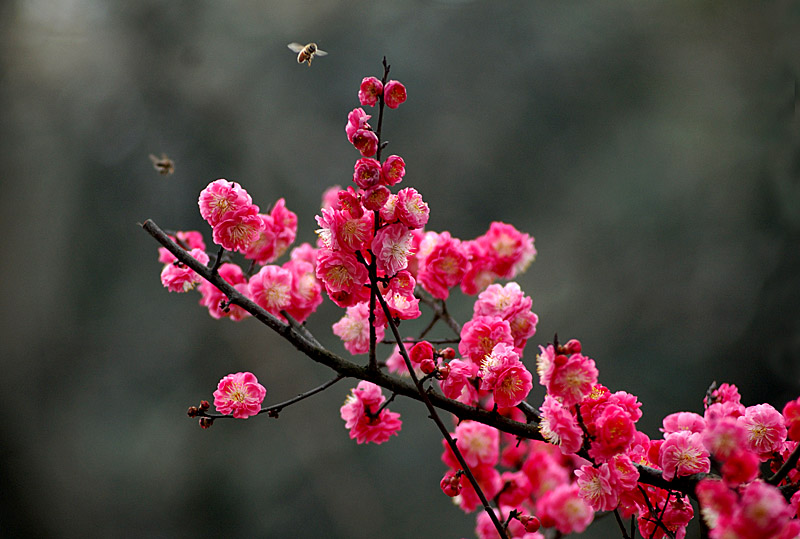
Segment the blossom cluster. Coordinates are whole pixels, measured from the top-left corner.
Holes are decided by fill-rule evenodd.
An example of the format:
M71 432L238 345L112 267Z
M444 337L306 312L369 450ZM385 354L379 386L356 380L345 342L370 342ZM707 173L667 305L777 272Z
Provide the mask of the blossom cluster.
M781 539L800 538L800 472L796 460L800 435L800 397L779 411L769 404L744 405L736 385L715 385L705 398L703 412L676 412L663 419L660 437L652 438L637 428L642 406L635 394L612 390L600 383L597 365L577 339L539 346L533 374L522 361L528 342L536 333L538 317L532 310L533 301L513 279L526 270L537 254L532 237L503 222L493 222L482 236L465 241L446 231L426 230L431 210L416 188L398 186L406 180L406 161L397 155L380 158L385 145L369 123L373 116L360 107L349 113L344 133L360 155L353 165L352 185L326 190L318 217L317 247L306 243L292 250L285 264L273 264L296 239L297 218L281 198L264 214L241 185L220 178L201 191L198 205L220 250L213 260L199 231L178 231L172 236L196 261L213 267L230 285L279 319L287 314L302 323L319 307L324 294L345 313L331 328L351 354L367 354L384 338L389 323L421 317L420 297L442 306L455 289L474 298L471 317L456 332L452 347L438 348L422 337L397 343L384 365L391 374L408 375L409 366L429 389L464 405L523 423L536 423L541 440L522 439L475 420L454 421L452 436L457 452L443 439L441 490L467 513L483 505L470 477L497 508L477 516L476 533L480 539L496 538L498 519L513 539L542 539L540 527L555 529L559 534L580 533L590 525L598 512L616 511L621 519L635 519L642 537L682 539L695 512L689 494L693 494L712 539L775 537ZM377 384L361 380L339 410L351 440L380 445L399 433L402 423ZM249 314L163 248L159 250L162 284L172 292L198 290L212 317L241 320ZM219 413L243 419L260 413L266 390L250 372L240 372L222 377L213 396ZM385 78L364 77L357 94L362 107L378 107L381 126L385 106L394 109L407 100L405 86ZM695 491L656 487L639 475L644 469L660 475L667 485L687 477L697 484ZM537 383L543 394L537 411L527 401ZM233 261L233 252L251 262L248 270Z
M315 275L316 249L306 243L292 250L288 261L279 266L272 263L284 254L295 240L297 229L297 215L286 208L284 199L277 200L269 213L261 213L245 189L235 182L219 179L210 183L200 194L198 202L200 213L212 228L213 242L228 251L238 252L250 262L247 274L240 264L229 261L219 264L217 270L220 276L238 291L277 317L282 318L282 310L300 322L305 321L323 301L322 288ZM237 321L247 317L248 313L239 306L229 304L226 297L217 287L206 281L202 281L196 273L178 262L170 252L163 248L159 249L159 261L165 264L162 273L162 284L171 291L184 292L197 288L201 295L200 304L207 307L213 318L227 318ZM210 259L201 233L197 231L179 231L173 237L201 263L208 264Z

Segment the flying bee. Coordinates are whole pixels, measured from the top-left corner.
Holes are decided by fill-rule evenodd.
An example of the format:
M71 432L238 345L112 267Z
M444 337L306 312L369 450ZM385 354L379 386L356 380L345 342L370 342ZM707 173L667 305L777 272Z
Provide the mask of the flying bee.
M166 154L162 153L160 158L152 154L148 155L155 169L162 175L171 175L174 171L174 162L166 156Z
M316 43L309 43L305 45L293 42L288 44L288 48L294 52L298 53L297 60L298 63L308 62L307 63L309 67L315 55L324 56L328 54L326 51L319 49Z

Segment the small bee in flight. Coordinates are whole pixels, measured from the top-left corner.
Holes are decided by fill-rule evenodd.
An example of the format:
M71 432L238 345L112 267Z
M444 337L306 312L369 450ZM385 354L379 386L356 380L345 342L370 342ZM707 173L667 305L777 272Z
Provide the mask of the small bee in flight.
M294 52L298 53L297 60L298 63L308 62L307 63L309 67L315 55L324 56L329 53L318 48L316 43L309 43L305 45L293 42L288 44L288 48Z
M152 154L149 155L149 157L152 162L155 169L162 175L171 175L174 171L174 162L162 153L160 158Z

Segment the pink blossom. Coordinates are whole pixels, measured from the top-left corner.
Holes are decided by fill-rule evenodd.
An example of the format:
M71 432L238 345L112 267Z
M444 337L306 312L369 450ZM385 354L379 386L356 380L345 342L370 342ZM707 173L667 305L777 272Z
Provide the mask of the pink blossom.
M161 274L161 281L163 286L167 288L170 292L186 292L195 288L198 283L202 281L201 277L192 269L176 260L176 262L167 264L164 267ZM189 254L200 263L205 265L209 262L209 257L202 249L194 248Z
M357 218L361 217L364 212L364 208L361 203L360 199L360 195L351 185L345 190L340 190L337 194L339 206L339 209L349 213L350 217Z
M461 333L461 338L458 348L461 355L470 359L480 366L485 356L489 355L498 343L504 343L513 347L513 340L508 322L498 317L486 316L478 316L463 325Z
M456 428L453 437L456 441L456 445L470 468L476 467L480 465L495 466L499 458L499 430L476 421L464 420ZM443 444L445 451L442 457L444 463L455 469L461 467L444 439Z
M543 346L539 345L540 353L536 356L537 369L537 373L539 377L539 384L546 387L549 384L550 378L554 368L556 353L553 345Z
M573 354L568 357L562 355L556 356L553 362L552 369L548 377L547 392L554 396L560 397L566 406L571 406L580 402L592 390L592 386L597 382L598 373L594 360L580 354Z
M621 493L634 489L637 485L639 477L639 472L628 455L624 454L617 454L608 463L610 480L615 489Z
M313 266L316 262L317 254L317 250L307 242L304 243L290 251L290 259L293 261L304 261L309 263Z
M616 508L620 500L619 494L613 486L611 480L608 464L604 463L595 468L588 464L575 471L576 481L579 488L579 495L596 511L610 511Z
M339 192L342 191L342 187L339 185L335 185L328 188L323 192L322 197L320 209L342 209L339 199Z
M396 194L390 194L379 211L381 219L385 222L389 223L397 221L397 204L398 198Z
M200 194L198 202L201 215L213 228L229 213L234 213L248 207L252 206L252 200L250 196L238 183L229 181L222 179L218 179L207 186Z
M688 431L679 431L665 435L665 440L659 451L659 465L663 471L663 477L668 481L672 481L675 476L681 476L707 472L710 470L710 464L709 455L702 443L701 434Z
M707 407L704 413L704 418L707 424L711 424L723 418L731 418L735 419L743 415L745 411L745 407L742 404L733 402L715 402Z
M555 527L561 534L582 533L594 519L594 512L591 506L580 496L578 484L572 484L561 484L544 494L537 502L538 516L541 521L541 525L545 527Z
M737 535L733 536L749 539L775 537L784 526L792 515L792 511L783 496L777 488L760 481L754 481L745 487L741 495L737 509L731 519L730 528Z
M273 218L267 214L258 214L258 217L263 221L263 226L257 239L250 243L245 252L245 258L256 261L256 263L264 265L273 262L280 255L276 253L276 249L277 235L275 229Z
M463 245L469 261L469 266L461 282L461 290L468 295L475 295L493 283L499 276L494 270L494 258L491 257L488 248L477 241L465 241Z
M704 418L698 414L691 412L677 412L666 416L663 420L663 427L661 431L666 434L686 430L693 432L701 432L705 429L706 423Z
M374 229L372 212L365 213L359 218L352 217L348 211L329 209L321 211L321 215L316 217L317 223L322 227L316 231L324 246L333 250L345 250L353 252L366 248L372 240Z
M237 251L246 252L252 243L257 241L265 225L264 221L258 216L258 206L252 205L233 211L229 211L213 226L213 242L230 251Z
M291 273L292 279L289 305L284 308L295 320L302 323L313 313L322 302L321 285L316 278L313 263L298 258L290 260L283 264L283 268Z
M387 303L392 317L402 320L410 320L415 319L421 316L421 312L419 308L419 298L414 297L413 292L404 292L390 288L383 296Z
M782 411L787 429L789 439L796 441L800 441L800 398L787 402Z
M491 391L496 405L500 408L510 408L519 405L522 401L526 399L532 388L532 374L520 363L504 370L498 375L496 384Z
M787 430L785 426L783 416L769 404L759 404L754 406L747 407L744 415L738 419L747 432L747 444L749 449L765 459L772 453L780 450L787 437Z
M356 185L365 190L369 189L380 184L381 178L381 164L377 160L370 158L362 158L355 162L354 169L353 180Z
M741 398L737 386L733 385L734 384L723 383L716 389L711 392L711 403L708 398L704 398L704 403L707 407L715 403L728 403L741 404Z
M510 279L525 271L536 255L536 250L533 245L533 237L520 232L511 225L500 222L492 222L486 234L474 240L485 249L488 256L493 259L492 271L503 278Z
M407 97L406 89L403 84L395 80L389 80L384 87L384 99L386 106L392 109L396 108L401 104L406 101Z
M495 345L490 354L486 355L481 362L481 368L479 374L481 378L481 390L492 390L495 402L499 408L510 408L516 406L526 398L532 388L532 376L519 360L519 356L510 345L501 342Z
M343 291L353 293L368 281L368 271L352 254L345 252L338 252L325 249L319 249L316 267L316 275L325 285L329 293Z
M524 295L519 285L513 281L503 286L494 283L480 293L473 307L474 315L497 315L508 321L514 338L515 348L520 352L529 338L535 334L538 317L535 313L531 312L532 299Z
M372 251L376 258L378 270L383 272L387 275L393 275L406 268L408 264L408 258L410 254L412 237L407 227L400 223L395 223L382 228L376 233L371 245Z
M405 162L400 156L392 155L386 159L382 165L381 175L382 183L387 186L392 186L402 181L405 174Z
M743 424L739 423L734 417L723 417L715 421L710 422L702 434L702 440L705 447L717 460L724 461L734 452L746 445L748 434Z
M539 425L539 429L545 440L560 447L563 454L571 454L579 451L583 443L583 433L576 419L569 410L562 405L558 400L549 395L545 395L544 403L540 408L542 419Z
M561 484L566 484L570 482L569 474L562 463L562 452L555 446L548 443L533 440L530 444L530 451L522 466L522 470L530 480L533 490L533 495L536 499Z
M364 192L362 196L363 207L371 211L381 211L384 207L392 195L388 188L383 185L377 185Z
M450 370L447 379L439 381L440 386L444 395L448 398L458 400L467 404L473 404L477 399L477 391L469 381L475 377L478 367L472 361L463 361L459 359L454 359L448 363Z
M498 501L501 506L517 507L529 498L532 492L532 486L528 477L522 471L512 472L506 472L501 473L501 478L503 485Z
M627 411L617 405L608 405L603 408L601 413L594 421L594 438L589 453L596 462L603 462L607 461L616 455L625 452L630 446L634 439L635 425Z
M206 246L201 233L197 231L177 231L175 236L170 235L169 237L184 249L189 250L196 248L205 251ZM158 260L163 264L171 264L177 260L173 254L164 247L159 247L158 250L159 256Z
M346 349L352 354L363 354L369 352L370 341L369 307L367 303L359 303L355 305L347 308L346 313L341 319L332 326L334 334L341 338ZM376 325L376 334L378 342L384 338L384 326L380 325Z
M224 317L228 317L234 320L239 320L250 315L239 307L232 305L226 311L220 308L222 304L227 302L227 298L220 290L210 283L206 281L202 281L198 288L202 297L199 304L208 307L210 315L214 318L219 319ZM247 282L240 266L230 263L223 263L218 270L219 275L230 284L235 287L242 284L245 295L249 292L247 286Z
M440 487L445 494L450 497L455 497L461 492L460 479L453 470L448 470L440 482Z
M439 234L432 232L427 233L421 243L419 256L420 264L417 277L420 284L432 295L437 298L448 299L450 289L458 284L467 270L468 262L458 239L452 238L450 234L446 231Z
M257 251L252 245L246 254L246 258L255 260L260 264L269 264L284 254L290 245L295 241L297 229L297 215L286 208L285 199L279 198L269 213L270 220L264 222L270 226L270 233L264 231L265 241L261 251ZM256 240L257 245L260 240Z
M214 398L214 405L220 414L232 414L234 418L246 418L260 413L262 403L266 395L266 390L251 372L239 372L234 374L230 374L221 379L216 390L213 394Z
M502 482L500 474L494 466L486 465L482 465L471 469L474 476L485 496L490 499L494 498L500 491L502 487ZM454 499L462 510L466 512L473 512L480 504L480 499L466 476L462 475L460 479L461 491L460 495Z
M288 307L291 301L292 279L292 273L284 268L273 265L262 266L259 272L251 277L248 284L251 299L270 313L281 318L280 311Z
M355 108L348 115L348 121L345 127L345 131L350 142L353 143L355 134L360 130L369 130L370 128L368 121L371 117L361 108Z
M377 152L378 146L378 137L373 131L365 129L358 129L355 133L351 141L355 148L360 152L363 157L371 157Z
M730 519L736 507L737 501L737 495L720 480L707 479L703 479L696 485L696 492L700 508L701 514L707 526L711 529L724 529L729 525Z
M397 435L402 425L400 414L392 412L385 408L379 411L385 399L379 386L367 381L360 381L357 387L353 389L340 410L340 414L345 423L345 427L350 431L349 435L351 439L355 439L359 444L367 442L378 444L384 443L393 435Z
M401 190L397 193L396 210L396 217L411 229L422 228L428 222L430 209L427 204L423 200L420 194L413 188L408 187Z
M381 81L375 77L366 77L362 79L358 95L361 106L373 106L377 103L378 99L383 93L383 85Z
M742 449L733 452L723 464L721 469L723 478L729 485L738 485L742 483L747 483L755 479L758 474L760 461L757 455L747 450Z

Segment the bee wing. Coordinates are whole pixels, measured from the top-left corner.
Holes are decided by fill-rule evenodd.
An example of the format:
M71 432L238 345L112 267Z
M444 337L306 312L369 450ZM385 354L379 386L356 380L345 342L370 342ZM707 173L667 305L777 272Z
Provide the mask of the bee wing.
M293 42L287 45L289 49L296 53L297 53L301 52L304 48L305 46L295 42Z
M320 56L324 56L328 54L327 52L320 49L317 49L315 53L315 55Z

